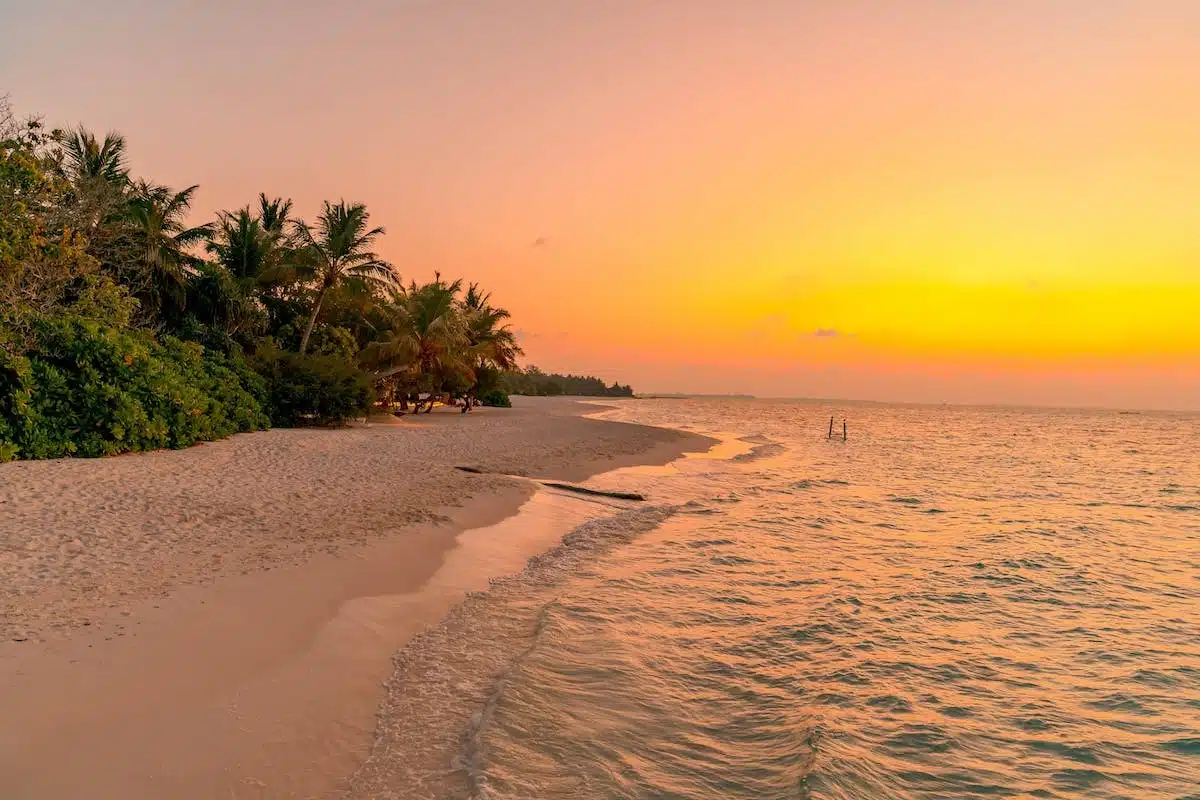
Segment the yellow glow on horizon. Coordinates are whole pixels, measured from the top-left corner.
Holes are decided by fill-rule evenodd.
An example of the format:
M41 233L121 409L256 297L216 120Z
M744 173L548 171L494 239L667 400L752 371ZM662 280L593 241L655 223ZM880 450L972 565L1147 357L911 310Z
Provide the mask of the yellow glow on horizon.
M137 172L178 187L200 182L197 222L267 192L292 196L301 215L338 196L365 202L388 233L380 252L417 281L439 272L482 282L512 313L532 362L551 369L596 369L644 388L722 391L740 366L763 375L850 363L886 380L832 385L820 391L915 396L929 372L1057 374L1086 367L1096 372L1071 398L1110 388L1138 403L1200 407L1200 198L1200 60L1195 57L1200 3L1073 0L1052 3L730 0L399 4L348 11L340 33L327 31L317 6L294 9L300 38L265 42L252 34L275 21L265 6L205 4L202 12L158 4L198 53L233 36L255 64L207 56L196 62L216 67L158 74L139 63L174 63L183 44L169 36L151 43L79 0L70 1L110 34L96 38L88 25L57 26L45 4L26 4L66 57L48 62L31 36L14 62L14 101L53 122L126 132ZM290 91L330 102L329 119L357 117L351 127L317 123ZM803 394L817 382L784 377L762 391ZM1161 383L1142 386L1128 369L1160 369ZM82 69L106 76L100 88L72 80ZM235 80L248 70L264 77L257 83ZM260 92L263 80L288 92Z
M769 175L750 162L719 169L706 190L694 183L652 203L640 201L588 226L590 266L598 272L622 263L610 281L590 286L578 305L545 326L575 331L580 342L600 342L675 359L701 352L707 358L780 364L830 361L885 365L891 360L947 365L1048 367L1072 364L1133 364L1196 369L1200 356L1200 207L1193 194L1200 183L1200 161L1184 152L1174 135L1140 151L1134 142L1084 139L1073 149L1035 140L1000 155L964 143L915 162L875 153L862 141L840 143L827 154L830 166L821 170L809 154ZM843 152L864 144L857 163ZM625 241L614 245L613 231L624 231ZM583 253L562 255L564 267Z

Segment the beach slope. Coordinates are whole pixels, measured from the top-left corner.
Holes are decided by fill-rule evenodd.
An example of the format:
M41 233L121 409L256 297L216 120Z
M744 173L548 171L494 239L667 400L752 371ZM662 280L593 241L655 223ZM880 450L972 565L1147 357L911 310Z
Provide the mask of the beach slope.
M621 466L667 462L685 451L706 449L710 440L673 431L583 418L595 407L568 400L520 399L512 410L482 409L465 416L446 410L389 424L337 430L273 430L182 450L104 459L14 463L0 466L0 699L7 721L0 733L0 795L24 797L304 797L325 795L356 769L369 750L392 651L447 612L468 587L444 576L460 532L496 522L514 513L534 488L509 474L575 481ZM530 553L497 551L481 569L505 573L519 568ZM437 591L427 590L434 573L440 574ZM480 468L485 474L462 473L462 465Z

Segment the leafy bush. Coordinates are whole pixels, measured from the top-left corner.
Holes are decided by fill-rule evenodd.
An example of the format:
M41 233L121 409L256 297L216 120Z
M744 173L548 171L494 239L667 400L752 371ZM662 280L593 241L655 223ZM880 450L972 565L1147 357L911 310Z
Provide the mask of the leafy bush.
M265 380L272 423L279 426L320 425L334 424L365 415L372 400L371 383L368 376L351 363L333 356L301 354L263 346L256 355L256 368Z
M511 401L507 393L499 389L495 389L481 396L481 402L484 406L510 408L511 406Z
M206 346L229 352L235 343L240 347L248 344L251 350L268 325L267 313L230 274L214 264L203 263L195 267L195 272L188 282L184 316L173 328L173 332L181 338L198 341Z
M351 331L341 327L325 325L314 329L309 344L309 352L315 355L323 355L337 357L344 361L353 361L359 351L358 343Z
M93 457L168 447L180 448L246 431L265 428L269 423L260 398L267 394L261 386L248 388L245 368L196 344L167 337L160 343L148 332L109 327L79 318L40 319L33 327L31 345L24 355L0 360L0 458L51 458L75 455Z
M47 160L41 144L47 139L38 122L14 124L4 98L0 96L0 345L11 355L21 352L30 344L31 326L41 317L56 315L83 317L120 327L127 326L136 305L126 290L101 273L101 263L88 250L88 242L77 229L87 224L63 206L71 195L70 186Z

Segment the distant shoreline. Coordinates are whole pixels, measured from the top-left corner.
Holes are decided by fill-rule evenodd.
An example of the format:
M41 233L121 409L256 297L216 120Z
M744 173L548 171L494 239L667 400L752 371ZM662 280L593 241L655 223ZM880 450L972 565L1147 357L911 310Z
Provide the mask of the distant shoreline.
M635 399L752 399L758 399L756 396L747 394L699 394L677 393L649 393L647 394L635 394Z

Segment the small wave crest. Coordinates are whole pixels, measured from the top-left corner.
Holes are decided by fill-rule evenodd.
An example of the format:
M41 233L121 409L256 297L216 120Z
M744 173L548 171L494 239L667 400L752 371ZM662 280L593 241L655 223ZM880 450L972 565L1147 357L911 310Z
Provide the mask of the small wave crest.
M787 448L781 443L766 436L753 435L740 437L740 441L751 444L753 448L748 452L733 456L729 460L735 463L745 463L778 456L786 452Z

